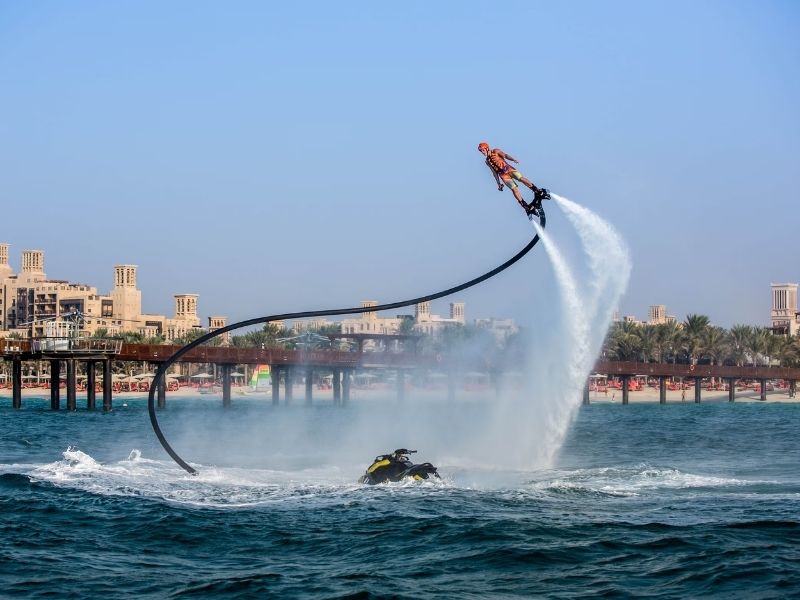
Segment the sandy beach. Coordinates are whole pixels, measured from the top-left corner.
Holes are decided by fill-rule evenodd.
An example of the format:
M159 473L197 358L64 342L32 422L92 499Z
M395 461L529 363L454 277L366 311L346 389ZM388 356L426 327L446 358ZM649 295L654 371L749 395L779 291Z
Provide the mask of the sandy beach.
M393 388L381 387L354 387L350 389L352 401L367 400L396 400L396 392ZM201 392L198 388L182 387L175 391L167 392L167 401L200 399L209 400L217 398L222 401L221 387L217 387L211 392ZM422 400L447 401L447 389L430 389L409 387L406 391L406 398ZM233 386L232 391L232 401L243 400L258 400L271 401L271 390L253 392L248 386ZM659 393L657 388L646 387L629 393L629 403L659 403ZM622 403L622 390L608 388L607 392L590 391L590 403ZM476 400L494 398L495 392L490 387L484 389L456 390L456 400ZM694 403L694 387L684 390L666 390L666 403ZM790 399L788 390L779 389L767 392L766 402L798 403L798 395ZM709 391L702 389L701 402L728 402L728 392L723 390ZM735 402L761 402L759 391L749 389L736 392ZM147 399L148 392L118 392L113 394L113 401L115 405L128 399ZM318 389L313 389L313 403L333 402L333 389ZM22 398L49 398L49 388L26 388L22 390ZM305 385L294 385L292 403L305 403ZM0 389L0 402L11 401L11 389ZM79 403L86 400L86 392L79 392L77 396ZM60 402L65 403L66 393L62 388ZM102 404L102 394L97 392L98 405ZM285 402L283 385L281 391L281 403Z

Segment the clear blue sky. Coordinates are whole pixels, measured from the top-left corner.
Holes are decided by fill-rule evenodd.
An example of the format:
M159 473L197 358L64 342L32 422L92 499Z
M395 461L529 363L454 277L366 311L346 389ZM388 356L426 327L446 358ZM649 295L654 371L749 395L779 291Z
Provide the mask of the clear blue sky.
M137 263L145 310L171 314L173 292L199 292L201 314L225 314L232 321L280 311L356 305L360 299L397 300L453 285L498 264L526 243L532 231L509 193L498 194L475 146L483 139L514 154L531 179L595 210L616 225L632 249L634 269L621 311L645 317L649 303L666 303L671 314L706 313L719 325L768 322L770 282L800 281L800 4L793 2L352 2L4 2L0 3L0 238L11 244L15 271L23 248L45 249L47 274L111 289L114 263ZM514 317L524 324L536 301L535 286L553 284L542 252L493 283L455 298L467 302L467 316ZM558 212L553 208L550 226L559 233Z

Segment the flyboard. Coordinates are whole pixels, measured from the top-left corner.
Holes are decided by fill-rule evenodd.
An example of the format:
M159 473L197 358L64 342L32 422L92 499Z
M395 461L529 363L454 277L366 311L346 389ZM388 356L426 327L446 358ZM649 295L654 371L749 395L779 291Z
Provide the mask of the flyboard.
M448 296L479 284L506 270L530 252L540 239L537 233L520 251L502 264L483 274L462 284L423 296L396 302L367 307L344 308L277 314L245 320L225 326L201 336L178 350L159 366L150 387L148 399L148 410L152 427L160 443L169 456L180 466L190 474L195 475L199 472L178 455L168 442L159 425L157 417L155 393L169 368L184 355L193 349L225 333L245 327L280 320L356 314L389 310L414 305ZM530 220L538 219L540 226L544 229L546 220L540 201L550 197L546 190L542 189L538 199L534 198L531 211L526 211Z
M544 200L550 200L551 198L549 191L545 188L541 188L534 194L534 199L526 210L529 219L532 223L536 219L540 220L540 224L543 228L545 225L546 217L542 202Z

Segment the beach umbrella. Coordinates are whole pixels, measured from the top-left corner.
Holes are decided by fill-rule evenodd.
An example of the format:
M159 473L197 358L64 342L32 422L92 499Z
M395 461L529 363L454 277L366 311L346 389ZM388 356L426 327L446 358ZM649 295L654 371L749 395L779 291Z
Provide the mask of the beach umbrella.
M192 379L204 379L213 378L213 375L206 373L202 373L191 376Z

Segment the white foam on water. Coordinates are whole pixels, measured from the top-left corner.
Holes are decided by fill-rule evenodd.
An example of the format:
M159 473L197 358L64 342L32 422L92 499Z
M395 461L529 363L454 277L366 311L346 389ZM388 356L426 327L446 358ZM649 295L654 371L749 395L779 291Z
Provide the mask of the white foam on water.
M416 482L410 480L392 484L376 486L366 486L356 483L353 476L330 467L287 471L194 465L199 468L198 476L191 476L169 460L154 460L143 458L138 450L133 450L126 459L106 464L99 462L84 452L71 447L62 453L63 460L22 469L32 480L105 496L136 496L201 507L216 508L241 508L288 502L303 502L318 507L361 500L367 501L378 500L380 495L408 488L425 494L451 485L447 479Z

